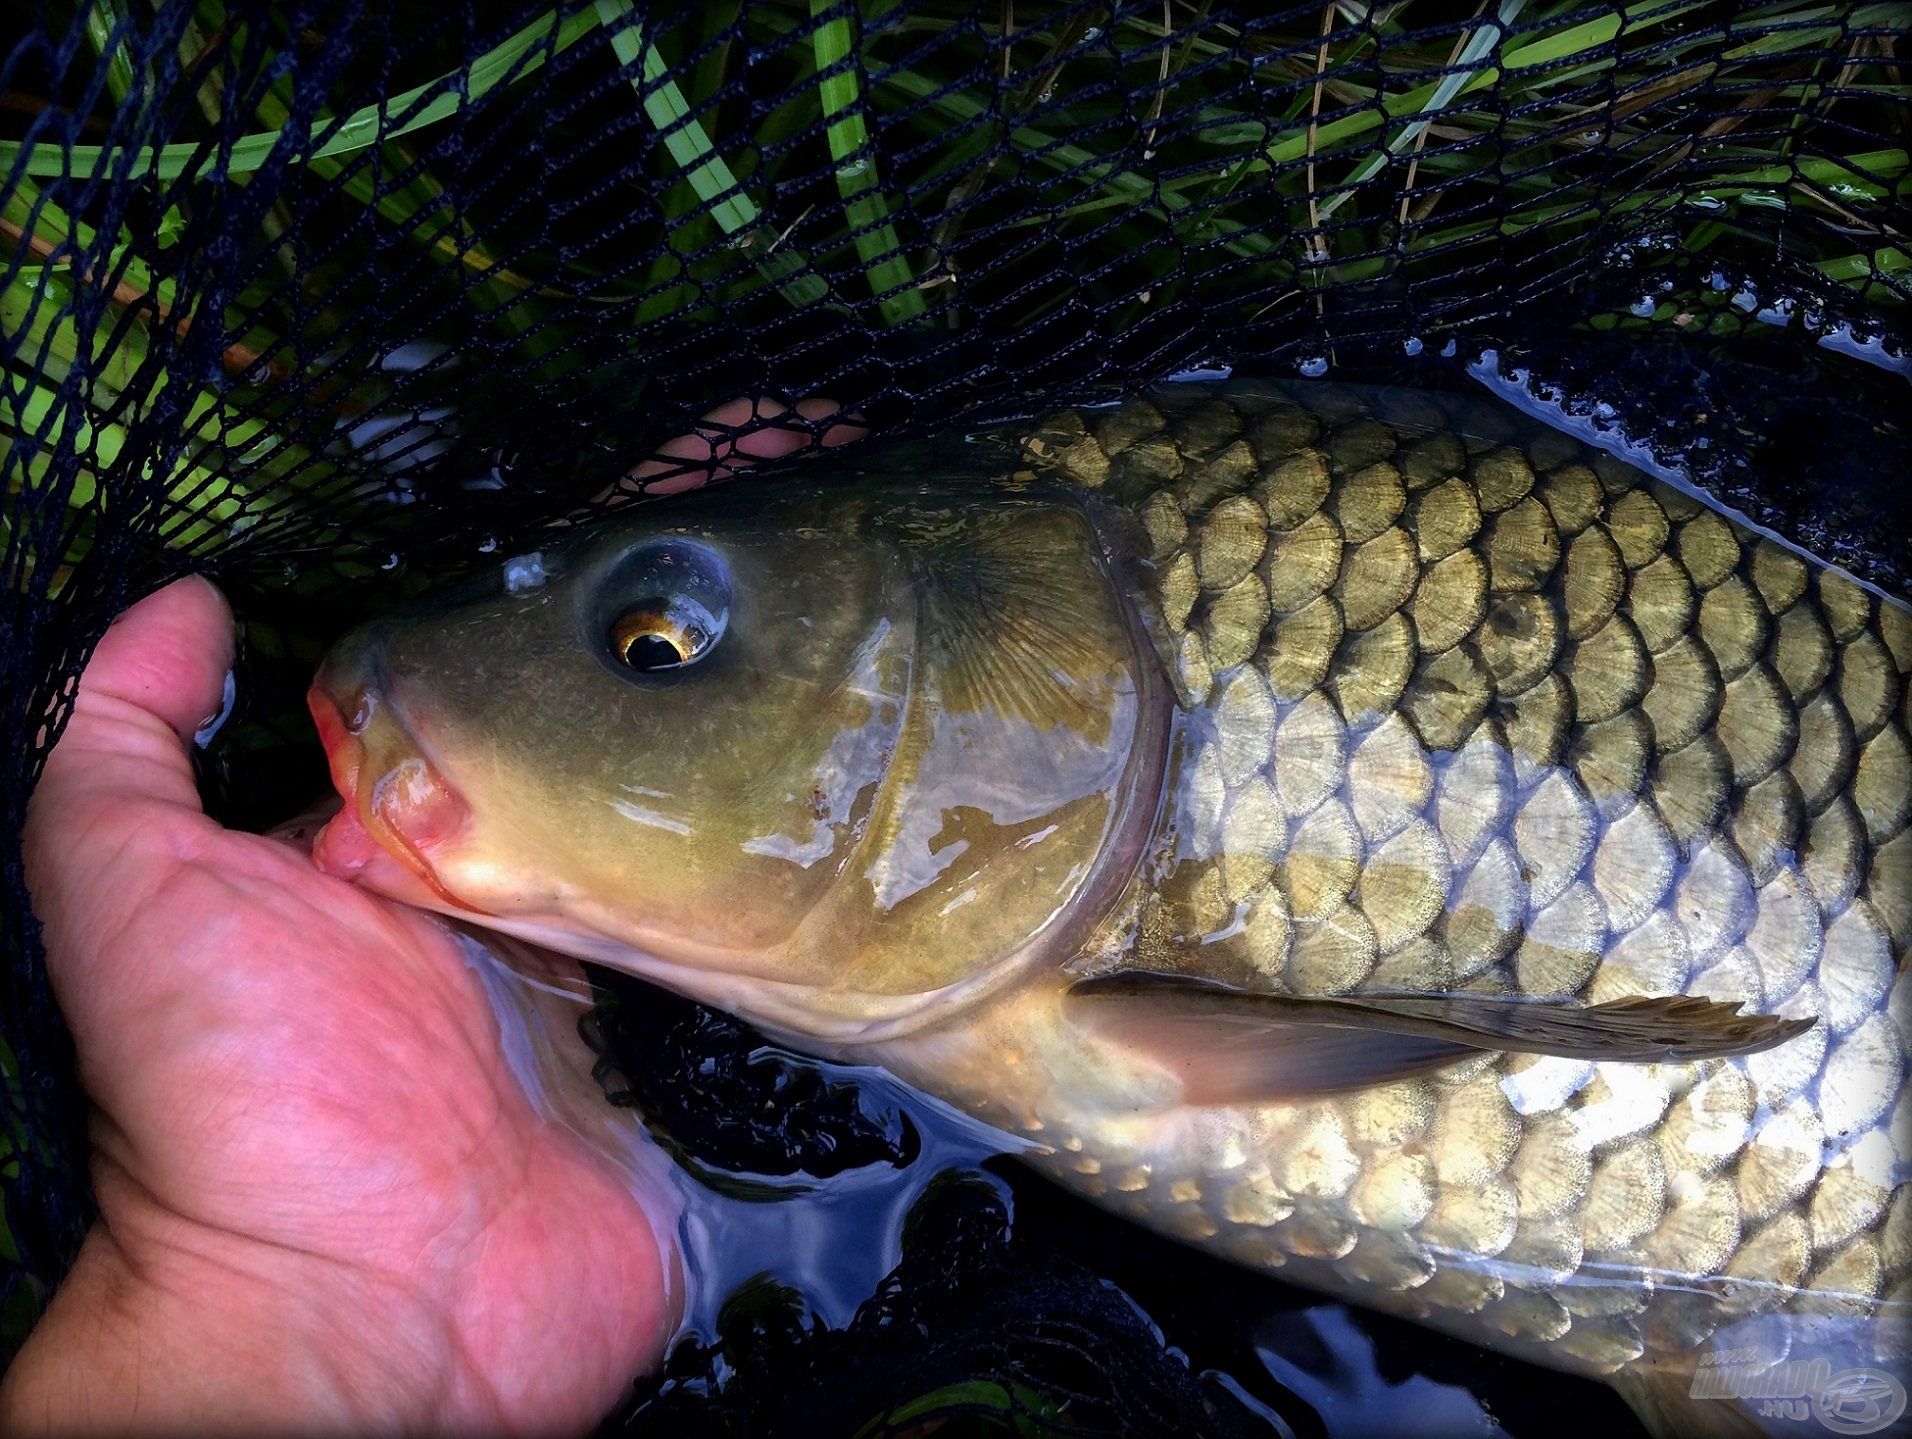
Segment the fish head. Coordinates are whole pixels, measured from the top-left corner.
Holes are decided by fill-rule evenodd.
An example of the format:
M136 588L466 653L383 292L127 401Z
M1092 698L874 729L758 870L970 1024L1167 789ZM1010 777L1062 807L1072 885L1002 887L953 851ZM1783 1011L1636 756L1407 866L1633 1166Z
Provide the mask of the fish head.
M652 507L486 572L348 634L322 665L309 699L344 806L314 848L320 866L371 888L645 976L796 1035L850 1040L901 1032L1078 941L1133 868L1156 810L1170 706L1156 660L1132 615L1104 529L1081 506L1026 497L956 498L919 486L845 486L753 506L723 493Z

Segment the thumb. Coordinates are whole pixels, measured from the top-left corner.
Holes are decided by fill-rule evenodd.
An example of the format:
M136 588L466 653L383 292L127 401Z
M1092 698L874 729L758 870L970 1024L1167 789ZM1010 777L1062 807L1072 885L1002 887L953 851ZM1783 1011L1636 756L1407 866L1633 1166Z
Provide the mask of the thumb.
M86 853L85 839L103 821L136 823L152 817L152 808L197 812L199 804L188 754L189 735L220 709L234 644L231 614L222 596L208 581L195 577L178 581L133 605L108 629L81 675L71 717L48 759L30 806L25 838L30 871L38 858L57 862Z
M234 643L232 614L222 595L207 579L192 576L173 583L131 606L107 629L81 678L80 700L111 698L133 705L160 720L182 738L190 736L219 710L226 676L232 664Z

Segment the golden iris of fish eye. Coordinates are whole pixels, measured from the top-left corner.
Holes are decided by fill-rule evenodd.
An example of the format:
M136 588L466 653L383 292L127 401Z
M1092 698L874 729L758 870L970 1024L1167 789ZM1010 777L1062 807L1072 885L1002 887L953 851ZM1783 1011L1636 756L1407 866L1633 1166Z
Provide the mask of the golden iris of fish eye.
M692 663L709 650L712 641L709 633L696 625L686 623L671 612L671 607L664 600L650 600L625 611L613 624L611 635L613 651L622 662L639 671L664 669ZM656 646L647 644L646 640L661 640L675 655L675 659L664 659Z

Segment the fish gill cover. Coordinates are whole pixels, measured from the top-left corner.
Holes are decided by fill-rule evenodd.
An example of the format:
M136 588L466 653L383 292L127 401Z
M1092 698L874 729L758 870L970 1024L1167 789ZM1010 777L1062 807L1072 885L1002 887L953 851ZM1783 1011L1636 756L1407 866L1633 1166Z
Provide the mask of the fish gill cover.
M1789 537L1901 591L1908 557L1905 306L1911 281L1905 6L1482 0L1262 5L808 0L650 7L627 0L451 4L36 0L0 19L0 735L0 912L4 1334L10 1350L71 1258L88 1219L79 1095L25 892L17 841L28 797L86 654L119 608L184 571L215 573L244 621L241 708L205 778L226 818L276 821L322 787L295 699L324 644L349 622L546 520L643 498L616 479L729 400L721 421L823 430L842 410L897 436L1115 395L1197 366L1496 390L1612 446L1627 441ZM849 1385L829 1421L847 1433L884 1411L894 1433L950 1412L1038 1427L1067 1411L1169 1432L1236 1422L1144 1319L1087 1271L1016 1272L1054 1322L1018 1327L980 1276L1004 1275L989 1198L957 1195L919 1225L970 1280L919 1295L901 1270L873 1314L894 1379L912 1364L896 1333L921 1328L950 1360L911 1390ZM692 1014L679 1039L620 1050L630 1095L691 1094L664 1126L742 1169L900 1162L914 1142L906 1124L811 1076L786 1084L746 1037ZM735 1426L850 1351L799 1362L767 1338L724 1411ZM630 1077L631 1065L680 1063L694 1048L711 1084ZM774 1086L782 1118L735 1118Z

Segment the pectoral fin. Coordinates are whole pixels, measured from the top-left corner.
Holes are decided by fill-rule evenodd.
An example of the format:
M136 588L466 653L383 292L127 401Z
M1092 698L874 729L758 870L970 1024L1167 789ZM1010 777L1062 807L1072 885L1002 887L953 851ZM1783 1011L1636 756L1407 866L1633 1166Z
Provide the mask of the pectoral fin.
M1367 994L1355 996L1307 997L1250 991L1198 977L1131 970L1085 979L1072 986L1065 1001L1072 1019L1096 1035L1140 1051L1182 1077L1184 1103L1221 1104L1286 1099L1368 1087L1436 1069L1483 1051L1509 1051L1610 1061L1681 1061L1753 1053L1782 1043L1808 1028L1813 1021L1740 1013L1736 1007L1693 996L1637 997L1591 1006L1504 996L1468 994Z

